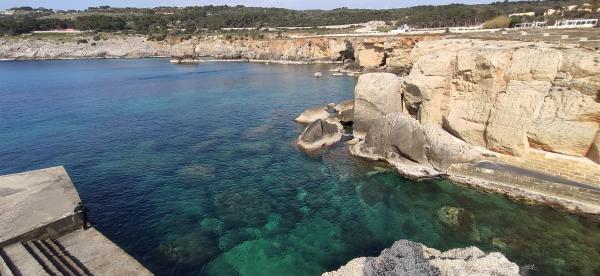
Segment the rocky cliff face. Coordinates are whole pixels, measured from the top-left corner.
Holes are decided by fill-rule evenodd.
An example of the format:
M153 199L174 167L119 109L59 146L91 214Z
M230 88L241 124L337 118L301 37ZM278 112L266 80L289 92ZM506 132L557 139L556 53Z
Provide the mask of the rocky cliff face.
M112 36L105 38L94 40L92 35L82 35L80 36L55 36L41 37L37 36L13 38L4 38L0 37L0 59L20 60L39 59L59 59L82 58L136 58L140 57L171 56L171 46L166 43L147 41L146 38L138 36Z
M421 41L413 48L408 57L411 68L408 75L400 76L389 73L367 73L359 77L354 96L354 105L350 116L328 115L325 120L352 121L354 138L349 142L351 154L369 159L386 161L406 177L417 180L439 177L447 177L454 181L511 196L564 207L570 210L591 213L600 213L600 197L595 196L600 186L600 84L600 54L577 48L566 49L542 43L527 43L511 41L492 41L453 39Z
M54 59L77 58L104 58L170 56L177 60L192 60L201 57L213 57L217 59L242 59L272 61L314 62L342 62L346 60L356 61L357 65L366 69L385 68L411 68L410 51L420 41L438 40L439 36L364 37L322 37L267 39L256 40L252 39L236 40L220 38L194 38L185 40L175 37L169 37L166 41L160 42L148 41L145 37L130 35L105 35L103 39L94 40L92 34L80 34L82 35L42 36L0 38L0 59ZM88 43L80 43L83 39Z
M354 259L336 271L324 273L323 276L360 276L383 275L421 275L426 276L449 275L490 275L515 276L519 275L519 267L507 259L500 253L486 253L475 247L471 247L459 249L454 249L444 252L429 248L421 244L405 240L401 240L394 243L392 247L383 251L376 257L363 257Z
M355 60L359 65L365 68L376 68L386 66L398 68L406 68L412 65L408 54L418 41L440 39L436 36L403 36L401 37L321 37L260 40L229 40L216 38L212 39L196 39L175 45L172 57L180 59L208 56L224 59L278 60L295 61L343 61L347 59Z
M517 156L524 155L530 148L579 157L588 157L597 162L597 140L600 123L600 88L595 81L600 75L600 54L579 49L557 49L545 44L530 44L514 42L463 40L438 40L419 43L411 53L412 69L407 77L400 77L378 74L367 74L359 78L355 94L357 100L355 122L359 133L369 128L373 121L386 114L397 112L409 114L421 124L439 125L445 130L471 145L482 147L495 152ZM380 86L373 84L381 82L386 85Z

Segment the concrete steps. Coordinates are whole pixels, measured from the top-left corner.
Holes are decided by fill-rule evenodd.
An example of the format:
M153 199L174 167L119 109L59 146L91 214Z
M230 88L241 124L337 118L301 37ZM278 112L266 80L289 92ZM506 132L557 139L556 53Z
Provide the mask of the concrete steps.
M0 250L0 275L3 276L13 276L13 274L12 272L4 260L3 254L4 256L4 252L1 248Z
M0 262L0 275L18 276L23 275L23 276L34 275L69 276L92 275L78 260L69 254L60 243L55 240L36 240L18 243L2 248L0 254L1 258Z

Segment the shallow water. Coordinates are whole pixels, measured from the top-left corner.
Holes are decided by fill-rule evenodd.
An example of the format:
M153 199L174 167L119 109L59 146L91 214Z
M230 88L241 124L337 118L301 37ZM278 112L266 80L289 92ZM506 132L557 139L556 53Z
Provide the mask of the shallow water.
M500 251L535 275L600 275L600 222L543 207L519 204L495 195L482 193L443 181L416 183L401 178L383 164L369 162L349 156L344 144L331 148L318 157L309 157L298 151L292 143L302 129L291 120L304 109L352 98L355 80L347 77L314 79L310 76L317 70L328 70L325 66L276 65L229 63L212 63L185 66L169 64L165 59L115 60L5 62L0 64L0 174L6 174L59 165L65 166L90 212L90 217L97 228L154 272L161 275L314 275L336 268L357 256L375 255L398 239L409 239L443 250L474 245L486 251ZM472 215L473 224L451 229L439 220L438 212L444 206L463 208Z

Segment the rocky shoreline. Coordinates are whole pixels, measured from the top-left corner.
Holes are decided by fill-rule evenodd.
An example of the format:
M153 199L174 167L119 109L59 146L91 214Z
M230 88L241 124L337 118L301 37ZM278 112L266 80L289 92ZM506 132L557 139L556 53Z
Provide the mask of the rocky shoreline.
M8 37L0 37L0 58L4 60L52 60L75 59L133 58L164 57L170 57L172 54L172 46L167 43L163 42L148 41L145 37L141 36L108 35L106 34L100 35L85 34L81 35L58 35L36 36Z
M322 276L360 276L383 275L422 275L426 276L443 275L484 275L515 276L519 275L519 267L500 253L496 252L486 254L477 247L459 248L442 252L408 240L401 240L395 242L390 248L383 250L378 257L362 257L354 259L335 271L323 273Z
M327 114L314 109L305 111L304 117L314 119L300 122L309 126L296 142L300 148L309 151L316 151L319 147L331 145L333 138L340 137L340 123L352 122L354 139L348 142L349 150L353 155L368 159L386 161L402 175L416 181L441 178L515 198L562 208L581 213L600 214L600 168L598 156L600 129L600 54L580 49L560 49L550 45L496 41L449 39L445 40L419 42L410 54L412 68L407 76L399 76L389 73L368 73L361 76L356 86L351 118L340 119L341 113L335 109ZM326 127L330 124L338 127Z

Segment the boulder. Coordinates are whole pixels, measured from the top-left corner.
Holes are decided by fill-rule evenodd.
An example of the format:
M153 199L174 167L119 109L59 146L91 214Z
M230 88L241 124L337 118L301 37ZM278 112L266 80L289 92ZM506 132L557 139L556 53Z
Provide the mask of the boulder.
M342 136L342 132L343 128L340 124L336 124L330 123L324 120L318 119L317 120L308 125L308 126L299 137L296 142L299 147L307 151L319 149L325 146L331 145L339 141Z
M548 81L552 81L556 78L562 58L562 53L556 49L546 48L519 48L513 53L510 67L507 73L507 78L511 80L516 80L529 81L533 80Z
M588 153L587 157L593 161L599 164L600 164L600 130L596 135L594 142L591 147Z
M494 151L506 154L518 156L524 155L529 147L527 139L527 132L532 121L539 116L544 100L544 98L550 89L550 82L544 81L510 81L505 93L500 93L497 98L494 107L491 111L486 132L487 148Z
M422 56L414 65L411 73L415 72L427 76L444 76L448 77L453 75L456 63L456 50L452 49L451 50L445 51L443 50Z
M363 48L358 49L356 53L356 59L360 67L361 66L369 69L376 68L384 64L385 64L385 52L383 48L376 47L368 44L365 44Z
M495 252L487 254L476 247L471 247L459 249L454 249L444 252L429 248L421 244L406 240L396 241L389 249L384 249L378 257L363 257L352 260L346 265L335 271L324 273L323 276L360 276L393 275L403 276L414 275L481 275L515 276L519 275L519 268L515 263L511 262L500 253Z
M327 112L325 108L314 108L306 110L298 116L295 120L298 123L305 124L309 124L319 119L324 120L328 118L330 114Z
M576 90L580 91L584 95L590 96L598 102L600 102L600 75L595 75L597 76L586 77L572 80L572 87Z
M401 78L391 73L368 73L360 76L355 89L354 116L354 134L358 137L364 136L371 126L372 121L386 114L402 111L402 101L403 83Z
M444 98L442 102L443 124L444 128L456 136L471 144L485 147L487 143L485 134L489 118L499 92L505 89L507 82L504 77L506 71L510 64L511 50L498 47L484 47L480 48L469 48L460 50L457 55L456 75L445 89L451 91L449 96Z
M333 107L337 112L342 112L346 110L353 109L354 107L354 100L352 99L350 100L346 100L341 102L337 104Z
M356 155L377 160L385 160L397 168L400 173L412 179L418 180L438 176L452 164L461 163L473 163L482 158L481 154L466 143L446 132L440 126L433 124L422 125L416 120L407 114L396 112L384 116L374 121L364 141L359 142L351 147L351 152Z
M600 104L579 92L574 90L560 88L558 89L553 89L545 95L539 114L533 122L527 131L528 140L531 147L548 151L575 156L586 156L594 141L599 126L600 118Z
M444 93L447 91L446 86L446 78L439 76L426 76L419 74L412 74L405 79L405 84L404 103L409 113L415 115L418 120L422 123L433 123L442 124L442 101L444 97Z
M600 54L595 52L582 49L566 49L562 51L562 62L560 68L561 71L570 73L571 76L576 79L596 75L600 72Z
M469 212L461 208L448 206L444 206L438 210L437 213L438 220L444 225L454 232L462 235L467 234L470 240L477 241L481 240L479 232L476 227L474 216Z
M427 143L427 156L429 161L436 169L445 170L453 164L466 163L474 163L482 159L482 153L465 142L455 137L441 128L439 125L433 124L425 124L423 127Z
M410 55L411 49L409 48L393 48L391 53L389 53L387 58L386 59L386 66L396 68L411 68L412 66Z
M598 127L598 123L580 123L563 120L556 120L552 121L542 120L538 120L533 123L531 127L527 132L529 144L532 148L574 156L586 156L588 153L594 141Z
M354 109L347 109L349 110L345 110L337 114L332 116L331 118L336 120L340 122L347 123L353 122L354 118Z

